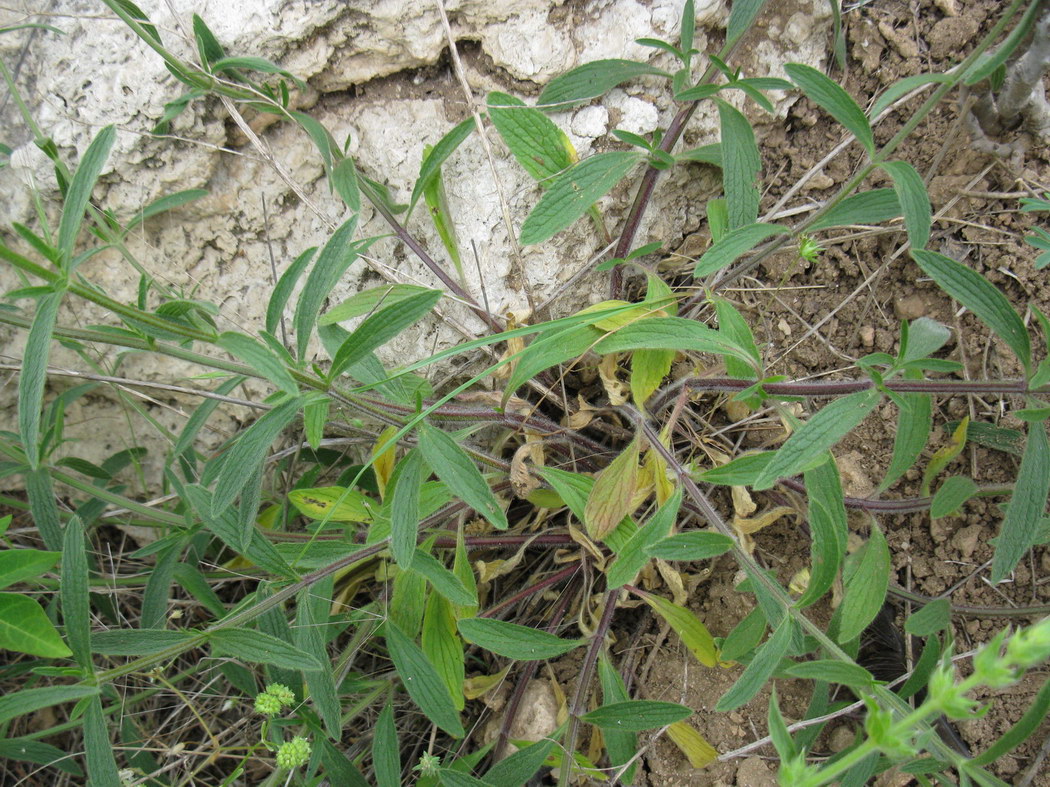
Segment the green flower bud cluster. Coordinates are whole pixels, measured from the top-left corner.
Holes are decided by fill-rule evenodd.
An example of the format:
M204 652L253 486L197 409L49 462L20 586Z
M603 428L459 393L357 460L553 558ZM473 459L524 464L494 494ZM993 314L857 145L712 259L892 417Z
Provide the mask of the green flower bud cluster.
M279 746L276 758L277 765L281 768L290 770L306 764L310 758L311 748L306 738L297 736Z
M261 714L272 717L282 713L285 708L295 703L295 695L288 687L282 684L272 683L267 686L265 691L257 696L254 705L256 711Z

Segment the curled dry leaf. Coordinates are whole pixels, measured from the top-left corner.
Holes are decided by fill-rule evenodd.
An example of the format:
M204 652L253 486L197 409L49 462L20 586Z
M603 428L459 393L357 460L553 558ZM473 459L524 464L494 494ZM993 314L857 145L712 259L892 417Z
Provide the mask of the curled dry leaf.
M520 499L526 498L540 486L540 482L530 473L525 459L532 457L535 462L535 444L527 442L517 449L512 457L509 478L515 495Z
M602 357L598 367L599 374L604 388L609 398L610 405L615 407L624 404L628 399L630 395L629 385L618 378L619 367L616 353L612 353Z

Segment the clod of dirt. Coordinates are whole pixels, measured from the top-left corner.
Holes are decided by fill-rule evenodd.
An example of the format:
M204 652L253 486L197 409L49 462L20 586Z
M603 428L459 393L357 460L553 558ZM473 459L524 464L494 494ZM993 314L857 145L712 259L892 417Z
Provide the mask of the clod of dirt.
M922 295L914 294L898 298L894 303L894 311L897 318L900 319L914 320L927 315L929 307Z
M930 56L935 59L949 58L955 53L965 50L966 46L977 34L979 27L978 21L970 16L956 16L945 18L936 23L927 38L930 48Z
M526 687L522 700L518 706L518 715L510 725L509 738L514 739L537 741L550 734L557 726L558 701L548 680L534 678Z
M856 452L851 451L839 457L835 460L841 475L844 494L848 496L866 498L873 494L875 486L864 468L865 460Z
M777 779L764 760L758 757L751 757L744 760L737 769L737 787L776 787Z
M987 528L981 525L973 525L964 528L955 534L951 542L953 547L958 550L960 558L965 560L971 558L978 545L983 534L987 532Z

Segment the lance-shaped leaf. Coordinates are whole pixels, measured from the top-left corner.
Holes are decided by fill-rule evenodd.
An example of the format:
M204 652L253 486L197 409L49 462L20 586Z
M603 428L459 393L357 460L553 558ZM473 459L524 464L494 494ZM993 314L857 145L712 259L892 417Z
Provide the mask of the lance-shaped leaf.
M643 156L639 153L624 151L596 154L580 162L558 176L523 223L519 241L524 245L532 245L545 241L572 224L586 213L589 207L613 188Z
M501 92L488 93L486 101L489 117L511 152L522 167L546 188L552 179L575 163L569 152L566 135L542 112L526 105L518 99Z
M683 532L664 539L648 547L646 551L650 556L671 561L689 561L704 560L719 556L730 550L734 544L732 539L720 533L699 531Z
M737 345L720 333L695 321L677 317L653 317L636 321L616 330L597 343L593 349L600 354L630 351L641 349L663 349L684 351L705 352L722 355L732 355L748 362L752 359L747 349Z
M902 216L902 212L899 200L894 189L878 188L852 195L844 199L831 208L810 226L809 232L815 232L825 228L862 224L868 225L877 224Z
M718 662L718 650L710 633L704 624L691 611L657 595L642 592L642 597L671 627L685 645L701 664L708 667L715 667Z
M381 309L368 317L350 335L340 347L333 360L329 376L334 379L348 368L364 360L371 352L392 339L431 311L443 294L438 290L428 290Z
M311 671L324 669L322 663L312 655L276 637L253 629L237 628L225 628L209 634L208 640L215 651L247 662L267 664L291 670Z
M784 67L790 79L803 90L807 97L830 114L862 143L869 155L874 155L874 143L873 132L863 111L846 91L822 73L807 65L792 63Z
M413 558L411 570L417 572L426 577L438 592L452 603L462 607L477 605L478 601L475 591L466 587L456 575L446 568L441 562L425 551L417 549Z
M426 462L452 493L463 500L498 529L502 530L508 527L506 515L484 478L468 454L446 432L423 423L419 430L419 447Z
M924 272L932 278L948 294L972 312L987 325L1013 350L1027 371L1031 371L1031 352L1029 335L1022 321L1004 294L978 273L948 257L931 251L912 249L911 254Z
M100 690L98 686L76 685L65 685L26 689L8 693L0 698L0 725L18 716L30 713L40 709L97 695Z
M610 764L617 769L632 760L637 752L637 735L632 732L608 729L603 731ZM598 671L604 705L628 701L630 698L623 680L618 671L614 667L605 653L599 657ZM632 763L624 772L621 781L625 784L633 783L636 764Z
M727 45L732 45L750 28L755 18L767 0L735 0L731 8L727 24L726 41Z
M62 267L69 273L72 267L74 246L91 194L115 140L115 127L106 125L97 135L86 150L70 183L63 206L58 233L58 249L61 255Z
M991 582L998 582L1006 578L1024 554L1035 544L1050 490L1050 446L1047 439L1045 422L1037 421L1029 424L1028 437L1014 489L1000 533L996 538L991 575Z
M430 593L427 599L422 625L421 640L422 650L438 672L446 686L456 709L461 712L465 705L463 686L465 678L465 662L464 645L456 630L456 616L452 605L441 593Z
M385 624L387 646L392 660L405 688L409 695L430 721L452 736L458 738L462 737L465 733L445 684L423 652L392 620L388 619Z
M374 771L377 787L398 787L401 783L401 766L399 745L392 707L388 702L380 713L375 725L372 744L372 754Z
M589 495L584 513L584 520L588 535L595 541L602 541L622 520L633 512L631 504L637 488L639 471L639 451L637 436L597 477Z
M793 433L789 439L776 451L773 458L760 474L753 485L756 490L769 489L779 478L798 474L806 469L827 450L863 421L879 402L880 394L876 389L868 389L841 398L826 406Z
M609 589L614 589L632 581L637 574L650 559L647 550L651 545L666 537L677 516L683 497L682 491L679 487L666 502L651 518L644 526L640 527L621 548L616 559L606 572L606 579Z
M253 369L261 374L269 381L287 393L294 395L298 393L298 386L291 374L277 355L263 344L244 334L236 332L224 332L218 337L217 344Z
M910 163L902 161L883 162L882 168L889 173L894 182L894 188L904 215L904 219L910 245L914 249L923 249L928 241L932 220L932 212L927 192L922 178Z
M317 251L316 247L311 247L299 255L280 276L268 302L265 320L266 331L271 334L275 332L281 322L285 308L296 284Z
M869 538L856 556L857 562L856 566L846 579L844 597L835 615L838 625L838 641L844 643L859 637L880 611L885 601L891 567L891 558L885 537L873 521Z
M719 712L727 712L735 709L748 702L767 682L787 652L793 639L796 625L790 616L785 615L776 630L764 644L759 648L739 679L717 702L715 710Z
M457 622L459 632L466 640L498 655L521 661L528 661L555 658L584 644L586 640L566 640L544 631L504 621L488 618L466 618Z
M62 292L54 292L42 296L39 300L24 350L22 372L19 378L18 399L18 417L20 437L31 469L36 470L39 465L40 455L39 445L41 408L46 380L51 334L56 322L58 308L62 298Z
M598 97L614 87L639 76L650 74L671 77L666 72L644 63L621 59L606 59L588 63L573 69L553 79L542 92L537 103L546 109L557 110L565 109L572 105L582 103Z
M805 591L796 604L802 609L818 600L832 587L847 548L848 525L840 476L833 457L829 453L827 461L804 473L808 502L808 516L811 539L811 561L810 578Z
M335 231L320 253L314 266L311 270L303 287L295 310L294 323L296 337L296 357L302 362L322 304L345 270L356 258L361 245L350 243L356 228L357 218L355 214Z
M694 268L693 276L698 278L710 275L728 266L741 256L752 249L765 239L775 235L787 234L790 230L779 225L764 223L755 223L744 226L737 227L713 244L700 258Z
M404 570L410 567L416 553L419 525L419 506L420 488L422 483L423 463L422 457L418 449L409 452L399 465L392 481L390 496L391 540L391 551L398 565Z
M754 224L757 219L760 197L757 181L762 162L751 125L743 114L724 101L717 100L720 121L723 181L730 230Z
M304 402L300 397L287 399L262 416L238 438L236 443L229 450L220 473L210 510L213 516L218 516L228 508L250 479L252 469L261 464L270 446L282 431L292 422Z
M630 700L605 705L581 717L584 722L606 729L610 729L637 732L663 727L688 718L693 713L692 709L676 703L642 700Z
M410 202L410 212L433 179L439 177L441 166L475 128L475 121L472 116L458 123L451 131L447 132L422 160L419 176L414 186Z

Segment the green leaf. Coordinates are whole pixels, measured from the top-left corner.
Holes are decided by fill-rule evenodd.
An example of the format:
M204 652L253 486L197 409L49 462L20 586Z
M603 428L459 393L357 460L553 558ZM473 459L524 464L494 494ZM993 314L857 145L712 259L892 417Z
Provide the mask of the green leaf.
M742 455L724 465L712 468L699 474L699 480L712 484L734 486L752 486L763 473L775 456L775 451L765 451Z
M805 486L808 499L808 516L811 539L811 566L809 582L797 605L800 609L815 603L832 587L847 548L848 523L840 477L834 458L828 453L828 460L805 473Z
M521 749L502 760L491 768L485 775L485 782L494 785L525 785L540 770L554 746L556 741L553 737L548 737Z
M24 473L26 491L34 523L46 546L52 550L60 550L62 546L62 527L52 484L50 472L45 465L37 469Z
M100 690L97 686L77 685L66 685L24 689L8 693L0 698L0 724L22 715L30 713L40 709L97 695Z
M281 321L285 307L297 282L308 265L316 251L316 247L312 247L301 253L283 273L278 280L268 303L265 321L266 331L271 334L275 332Z
M410 211L422 195L432 179L438 177L442 165L471 133L475 127L475 121L473 117L469 117L458 124L443 136L433 148L422 160L419 176L414 186L410 202Z
M189 647L189 643L200 636L191 631L163 629L113 629L105 631L93 633L90 639L92 651L100 655L119 656L145 656L152 655L173 647Z
M857 554L858 563L852 574L846 577L844 596L835 616L839 623L837 640L842 643L849 642L859 636L877 616L885 601L892 566L890 553L884 535L875 523L871 522L869 539Z
M353 331L335 355L329 375L330 379L334 379L350 367L362 361L374 350L388 342L431 311L441 297L443 292L437 290L427 290L381 309L365 319L357 329Z
M506 515L482 475L466 452L446 432L423 423L419 430L419 446L426 463L453 493L500 530L505 530L508 526Z
M334 579L330 576L297 594L296 624L293 630L293 641L295 646L310 657L314 662L323 665L322 669L308 670L305 677L310 699L324 723L324 729L332 740L339 740L342 727L340 702L335 681L335 674L327 653L327 628L329 621L329 611L334 593Z
M766 620L761 607L756 607L733 628L723 641L720 656L722 661L737 661L755 649L761 641L766 629Z
M747 350L734 344L723 335L695 321L677 317L652 317L639 320L619 328L595 344L594 349L599 355L643 349L660 349L711 353L721 355L731 355L749 362L750 356Z
M357 218L356 213L335 231L320 253L316 262L309 275L300 295L295 312L294 321L296 345L296 356L300 361L304 358L308 343L323 302L347 268L356 258L360 245L350 243L356 228Z
M210 72L212 63L223 58L225 54L225 50L200 16L193 14L192 19L192 26L202 64Z
M923 73L902 78L891 85L875 100L869 111L869 117L874 120L879 117L885 109L907 94L920 87L931 84L946 83L954 78L951 74L939 73Z
M540 94L537 105L550 110L562 110L598 97L620 84L642 75L658 75L669 77L667 73L645 63L620 59L606 59L588 63L573 69L553 79Z
M868 670L855 663L850 663L837 660L816 660L795 664L786 670L787 674L799 678L844 685L856 688L870 689L874 684L874 678Z
M0 592L0 649L46 658L65 658L73 655L70 651L40 605L33 599L18 593Z
M208 640L216 652L249 662L267 664L286 669L293 670L311 671L324 669L324 665L312 655L275 637L260 631L242 628L225 628L208 634Z
M285 392L294 395L298 393L298 385L279 357L263 344L244 334L235 332L224 332L218 337L217 344L222 348L261 374L269 381Z
M65 634L73 655L80 666L86 670L93 669L90 644L90 615L87 552L83 525L79 516L72 516L66 525L63 537L63 551L60 592Z
M561 174L544 193L522 225L520 239L521 245L532 245L545 241L572 224L586 213L589 207L614 187L643 156L639 153L627 151L616 151L590 156Z
M285 400L266 413L240 435L232 447L228 449L211 504L210 513L214 516L218 516L228 509L249 480L252 470L261 465L272 443L295 418L303 403L303 398L295 397Z
M585 640L566 640L544 631L504 621L487 618L465 618L458 621L458 630L465 640L498 655L520 661L530 661L554 658L585 644Z
M664 378L670 372L675 356L675 350L656 350L642 349L634 352L631 358L631 371L629 383L633 401L640 410L644 410L644 403L657 389Z
M751 700L768 681L787 652L794 637L795 623L790 616L785 615L777 628L767 641L760 647L738 680L718 701L715 707L716 712L726 712L734 710Z
M761 158L750 123L745 116L726 102L717 100L720 120L723 180L730 230L754 225L757 219L760 199L760 194L757 183L762 164Z
M698 661L706 667L715 667L718 662L718 650L709 631L693 612L662 597L644 592L641 596L675 632Z
M403 569L409 569L416 553L419 525L419 504L420 488L422 483L423 461L419 451L414 449L407 454L401 462L391 483L389 495L391 526L391 552L397 564Z
M809 228L809 233L832 227L855 225L874 225L902 216L902 211L899 199L894 189L878 188L852 195L833 206L828 212L814 222Z
M718 167L722 166L721 143L711 143L676 154L675 159L678 161L692 161Z
M354 159L348 156L339 161L332 170L330 178L334 188L348 208L355 213L360 212L360 192Z
M440 782L443 787L496 787L490 783L476 778L466 772L454 770L447 768L442 768L439 770Z
M18 416L20 437L30 468L35 471L40 465L40 427L41 409L46 379L51 337L56 322L58 309L63 293L56 292L40 297L23 353L22 371L19 377L18 400Z
M144 207L130 218L126 224L122 234L126 235L153 216L172 210L207 196L209 192L204 189L188 189L169 194L157 199Z
M391 704L388 702L380 713L375 723L372 745L372 757L376 783L377 787L401 787L401 766L399 744Z
M603 732L610 764L613 768L618 769L633 759L637 751L637 735L632 732L606 728ZM610 661L606 653L599 655L598 671L601 687L603 704L607 706L617 703L628 701L630 698L622 678ZM624 784L632 784L637 765L633 763L624 772L620 781Z
M753 484L756 490L770 489L779 478L796 474L804 469L864 420L880 401L880 393L873 388L845 396L826 406L794 432L780 448Z
M1029 335L1021 319L1014 310L1009 301L998 289L978 273L948 257L931 251L912 249L911 254L923 271L933 279L948 294L971 311L997 334L1015 353L1027 371L1031 371L1031 352Z
M932 395L919 393L905 393L898 396L899 414L891 462L885 477L879 487L880 492L886 490L914 465L927 443L932 426ZM920 372L914 376L921 376Z
M0 758L13 761L27 762L57 768L75 777L84 778L84 772L76 762L70 759L67 752L52 745L28 738L19 737L0 740Z
M951 332L947 327L936 321L925 317L920 317L910 324L906 322L902 324L902 346L900 354L900 363L907 363L926 358L936 352L950 340Z
M393 621L388 619L385 624L387 646L394 665L409 695L430 721L455 738L462 738L465 733L444 682L422 651Z
M50 570L59 560L61 552L50 552L32 549L8 549L0 552L0 589L5 588L18 582L37 577Z
M890 161L880 165L893 179L896 196L902 209L910 245L912 249L921 249L925 247L929 239L932 217L932 211L923 179L910 163L902 161Z
M950 625L951 607L950 602L944 598L938 598L926 604L915 612L911 614L905 622L905 630L908 634L919 637L928 637L940 631L948 629Z
M667 536L676 519L682 500L682 491L679 487L644 526L640 527L621 548L615 560L609 567L606 573L606 581L609 589L615 589L633 580L641 569L650 560L647 550L652 544Z
M93 140L85 152L70 183L63 206L58 232L57 241L63 262L62 267L67 273L71 272L74 248L79 230L94 187L109 154L115 139L115 127L111 125L103 128Z
M503 399L503 405L526 381L531 379L538 373L556 365L583 355L602 337L602 332L590 324L569 326L543 333L532 342L522 351L507 383Z
M735 42L750 29L755 18L765 4L766 0L735 0L731 8L727 24L726 41L727 46L731 46Z
M394 305L414 296L435 291L421 286L402 284L384 285L359 292L349 298L327 312L318 321L318 325L328 325L348 320L371 313L381 306L386 307Z
M1011 500L999 534L996 538L991 575L991 582L996 583L1002 581L1014 568L1023 555L1034 545L1050 488L1050 451L1044 423L1035 421L1028 426L1028 437Z
M307 441L311 448L316 451L320 448L321 442L324 437L324 431L328 421L331 399L327 397L308 400L304 407L303 415L304 429Z
M738 227L730 231L722 238L713 244L698 260L693 272L694 277L699 278L711 275L728 266L767 238L776 235L788 234L789 230L782 226L765 223L756 223L745 226Z
M955 512L969 499L978 493L979 487L972 479L961 476L953 476L946 479L940 486L930 502L930 516L936 518L947 516Z
M1019 20L1005 40L991 52L983 54L977 62L973 64L963 80L967 86L972 86L991 76L1000 66L1004 65L1010 56L1026 37L1041 9L1041 4L1030 4L1023 17Z
M478 603L477 596L465 587L456 575L449 570L435 558L425 551L417 549L411 563L411 570L417 572L426 577L435 590L451 602L459 606L472 606Z
M745 349L751 357L752 363L746 363L734 357L725 357L726 371L728 376L740 379L756 379L757 369L761 367L761 357L751 329L748 323L736 308L725 297L713 296L710 300L715 306L719 332L732 343Z
M551 180L574 164L565 134L541 111L527 106L520 100L502 92L490 92L486 100L489 117L511 152L522 167L545 188Z
M112 744L109 735L109 726L98 695L90 698L83 719L83 730L87 769L90 784L94 787L122 787L122 781L119 777Z
M597 477L588 497L584 513L584 521L587 532L591 539L601 542L618 526L623 519L633 513L631 502L636 492L639 472L639 451L637 436Z
M649 556L670 561L687 561L704 560L719 556L730 550L734 543L732 539L720 533L701 531L689 531L672 536L655 543L646 550Z
M768 715L768 729L775 749L781 761L786 761L793 758L797 755L797 747L791 736L780 710L776 688L774 684L771 691ZM837 1L834 7L838 7Z
M638 732L663 727L687 718L693 713L692 709L676 703L644 700L629 700L602 706L582 716L580 720L604 729Z
M441 593L432 593L428 595L424 613L421 637L422 651L441 676L457 711L462 711L465 706L463 687L465 676L465 656L463 643L457 633L456 624L456 615L452 604Z
M805 93L807 97L830 114L863 144L870 157L874 155L875 149L872 130L863 111L846 91L822 73L807 65L792 63L783 67L791 80Z

